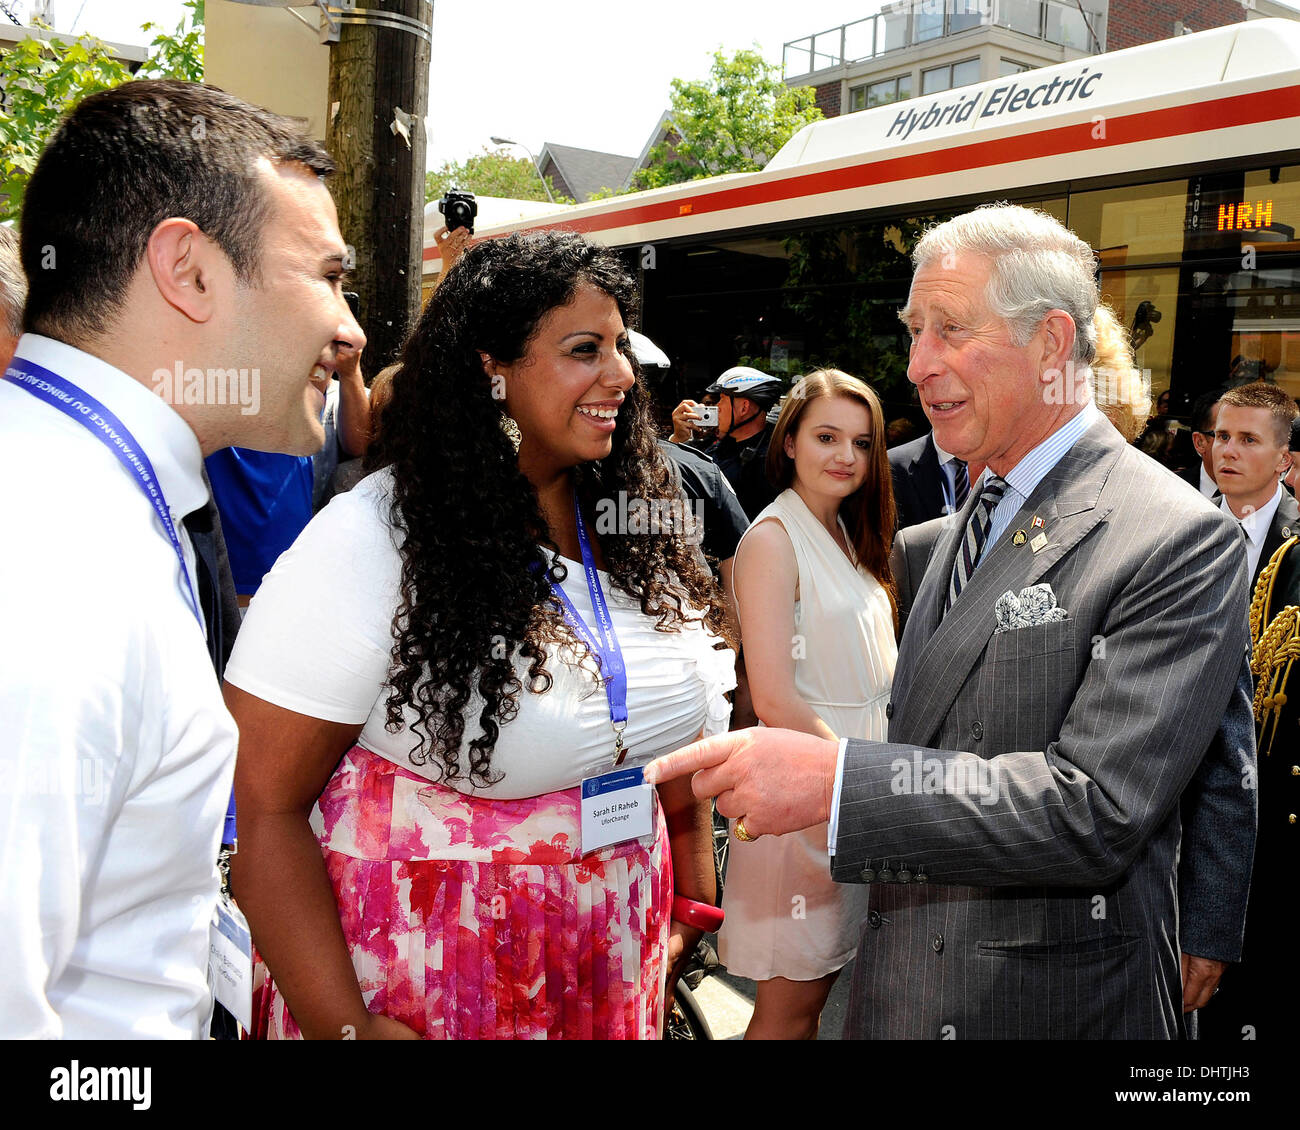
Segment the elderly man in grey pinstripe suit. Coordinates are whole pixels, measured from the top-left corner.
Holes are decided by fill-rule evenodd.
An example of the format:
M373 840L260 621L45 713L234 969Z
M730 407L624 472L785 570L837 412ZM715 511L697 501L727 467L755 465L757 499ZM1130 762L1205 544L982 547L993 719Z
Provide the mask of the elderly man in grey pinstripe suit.
M989 468L959 514L946 518L903 634L892 693L888 741L826 740L774 729L739 731L688 747L648 767L648 782L692 772L697 795L714 795L741 838L782 833L830 820L831 872L839 881L872 883L871 908L861 934L846 1035L877 1038L1172 1038L1183 1034L1178 938L1179 798L1197 770L1238 681L1247 652L1245 552L1236 530L1197 492L1126 444L1091 403L1086 384L1098 294L1090 248L1048 215L1017 207L994 206L967 213L929 231L914 251L916 270L903 318L911 337L910 371L944 450Z

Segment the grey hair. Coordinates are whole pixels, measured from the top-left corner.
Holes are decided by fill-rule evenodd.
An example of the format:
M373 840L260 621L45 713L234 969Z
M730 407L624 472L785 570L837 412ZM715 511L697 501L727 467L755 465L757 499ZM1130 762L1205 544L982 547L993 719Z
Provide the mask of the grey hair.
M1051 309L1062 309L1073 319L1076 335L1072 359L1077 366L1090 365L1097 353L1094 317L1099 301L1094 255L1090 246L1046 212L1001 203L985 205L927 229L912 253L914 268L928 267L950 254L978 254L992 262L986 297L991 310L1006 323L1016 344L1025 345Z
M27 292L27 284L21 261L17 236L12 228L0 225L0 324L7 333L15 337L22 335L23 313Z

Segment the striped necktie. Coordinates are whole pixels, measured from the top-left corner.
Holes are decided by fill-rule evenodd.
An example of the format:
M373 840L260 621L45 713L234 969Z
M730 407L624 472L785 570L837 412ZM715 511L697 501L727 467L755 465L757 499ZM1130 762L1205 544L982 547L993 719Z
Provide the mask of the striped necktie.
M967 465L964 461L957 459L951 459L950 464L953 468L954 496L954 513L960 511L967 501L970 486Z
M994 475L990 475L985 481L978 499L966 527L962 543L958 551L944 609L945 613L950 609L974 572L986 543L991 525L992 513L1008 487L1008 482Z

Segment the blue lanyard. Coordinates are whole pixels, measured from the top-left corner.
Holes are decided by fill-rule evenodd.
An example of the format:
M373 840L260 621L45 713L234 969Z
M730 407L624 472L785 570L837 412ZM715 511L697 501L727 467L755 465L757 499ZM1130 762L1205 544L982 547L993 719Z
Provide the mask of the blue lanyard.
M108 448L131 474L143 493L149 498L175 551L201 633L205 631L205 623L184 556L180 541L160 484L149 460L131 433L110 410L75 384L28 360L14 357L5 376L16 386L24 389L82 425ZM223 828L223 843L234 843L236 834L234 797L232 792Z
M610 710L611 722L615 735L614 766L621 765L626 755L621 738L628 719L626 669L594 561L590 542L580 508L575 497L575 512L578 538L589 592L596 621L596 633L590 630L560 585L552 585L553 590L562 603L565 619L597 658L604 681Z
M160 484L148 458L130 432L110 410L75 384L30 361L15 357L11 363L6 376L14 379L13 383L49 404L83 426L104 444L130 473L141 490L151 501L176 554L188 590L192 608L202 631L204 627L203 615L192 583L178 536Z

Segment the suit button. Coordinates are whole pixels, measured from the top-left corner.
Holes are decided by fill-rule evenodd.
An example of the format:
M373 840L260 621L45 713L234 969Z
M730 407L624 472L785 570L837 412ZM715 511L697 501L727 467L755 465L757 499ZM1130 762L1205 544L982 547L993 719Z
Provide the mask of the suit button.
M885 712L886 718L892 720L893 714L893 706L892 701L886 705Z
M972 723L971 732L973 739L977 741L982 740L984 729L981 721L976 720Z
M895 877L893 870L886 867L879 872L879 879L883 882L889 883L894 881Z
M871 910L867 916L867 922L870 928L875 929L879 928L882 920L879 912L875 910Z
M910 883L913 877L913 873L909 870L904 868L897 873L897 881L900 883Z
M876 872L869 867L864 869L860 872L860 876L863 882L870 883L874 881L876 877Z
M928 882L928 877L923 870L919 870L915 877L916 882L921 883Z
M937 954L942 952L944 947L944 939L942 934L935 933L931 941L932 950Z

